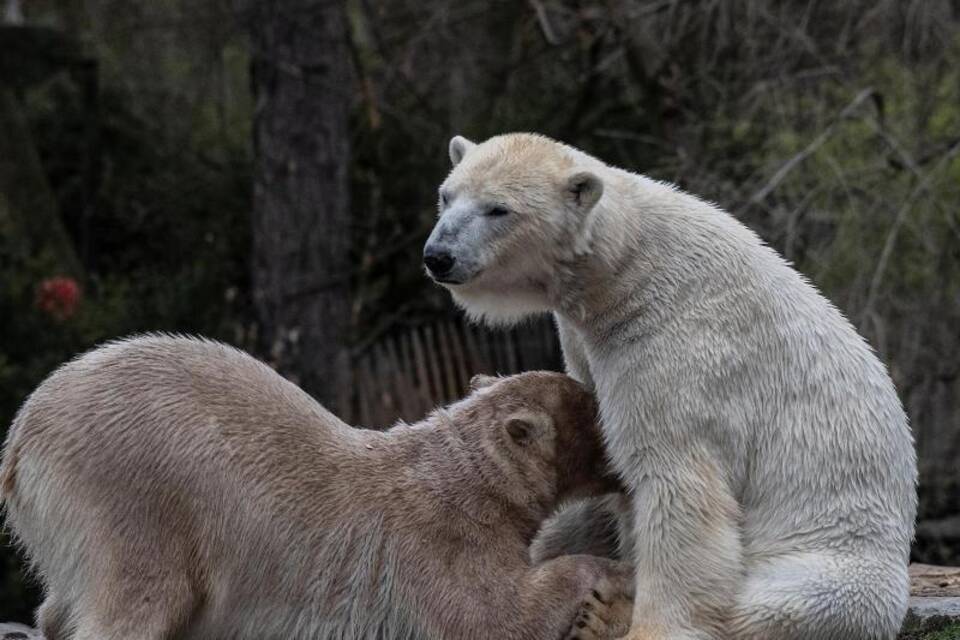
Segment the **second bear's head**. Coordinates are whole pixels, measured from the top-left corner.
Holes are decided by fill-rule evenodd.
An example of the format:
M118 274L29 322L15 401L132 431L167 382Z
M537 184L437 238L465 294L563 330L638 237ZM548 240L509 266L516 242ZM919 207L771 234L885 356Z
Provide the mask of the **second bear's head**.
M452 423L461 431L460 437L471 442L471 447L487 460L486 469L493 465L494 480L507 492L527 496L548 505L567 498L601 494L620 490L620 483L607 464L598 417L597 405L593 396L583 385L563 374L552 372L529 372L507 377L475 376L471 383L471 396L447 408Z

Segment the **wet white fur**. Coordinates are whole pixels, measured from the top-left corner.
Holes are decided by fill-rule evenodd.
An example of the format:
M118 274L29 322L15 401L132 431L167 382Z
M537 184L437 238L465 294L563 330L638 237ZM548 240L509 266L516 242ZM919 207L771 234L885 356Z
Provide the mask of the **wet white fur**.
M669 185L608 165L580 151L539 136L511 133L477 145L455 138L450 147L462 156L441 188L475 202L506 201L513 209L509 230L445 240L452 251L478 256L474 278L449 290L472 317L494 324L510 323L537 311L555 313L569 373L597 389L609 455L631 493L637 590L631 639L851 640L895 638L908 598L907 564L916 506L914 448L906 417L885 367L842 314L758 236L725 212ZM578 172L591 172L602 184L602 197L582 208L571 198L567 178ZM483 247L469 246L480 235Z

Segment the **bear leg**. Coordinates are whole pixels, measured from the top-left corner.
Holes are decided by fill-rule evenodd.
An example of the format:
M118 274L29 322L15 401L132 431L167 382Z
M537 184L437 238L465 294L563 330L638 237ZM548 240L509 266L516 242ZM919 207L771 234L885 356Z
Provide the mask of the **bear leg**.
M909 589L906 561L898 562L872 557L867 553L844 553L832 551L798 553L765 560L748 573L730 622L730 637L740 640L758 640L772 638L783 640L888 640L896 637L906 611Z
M632 599L608 580L600 581L582 602L564 640L604 640L618 638L629 630L632 614Z
M621 495L613 494L597 498L589 498L577 501L563 508L544 523L531 544L530 549L531 562L537 564L564 555L584 554L615 559L631 556L623 552L621 540L630 538L621 534L623 520L629 517L629 504L625 504Z

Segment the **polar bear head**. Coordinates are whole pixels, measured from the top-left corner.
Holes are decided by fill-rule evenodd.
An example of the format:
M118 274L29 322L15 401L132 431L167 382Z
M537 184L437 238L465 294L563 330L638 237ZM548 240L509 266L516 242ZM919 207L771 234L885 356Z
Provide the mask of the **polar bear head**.
M585 168L600 162L546 137L530 134L505 134L477 144L457 135L450 141L449 152L453 168L439 189L439 218L424 248L424 264L430 277L450 290L456 302L475 318L494 324L508 324L531 314L551 310L550 291L561 265L583 251L588 241L591 215L603 193L603 183L596 173Z
M506 377L476 376L471 380L471 395L446 410L461 439L489 466L488 475L507 489L507 493L534 493L538 504L553 503L566 499L598 495L622 490L621 482L606 457L596 398L585 386L565 374L546 371L532 371Z

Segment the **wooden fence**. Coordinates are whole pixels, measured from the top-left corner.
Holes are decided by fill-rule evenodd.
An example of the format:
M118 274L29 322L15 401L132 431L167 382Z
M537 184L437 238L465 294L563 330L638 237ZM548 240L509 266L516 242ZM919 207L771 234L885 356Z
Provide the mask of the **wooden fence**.
M562 359L558 340L552 320L545 318L509 330L493 331L470 325L462 320L443 321L412 328L386 337L356 356L354 362L354 396L348 421L362 426L380 428L389 426L398 420L413 421L420 419L432 409L460 398L466 394L470 378L477 373L509 374L538 369L562 370Z

